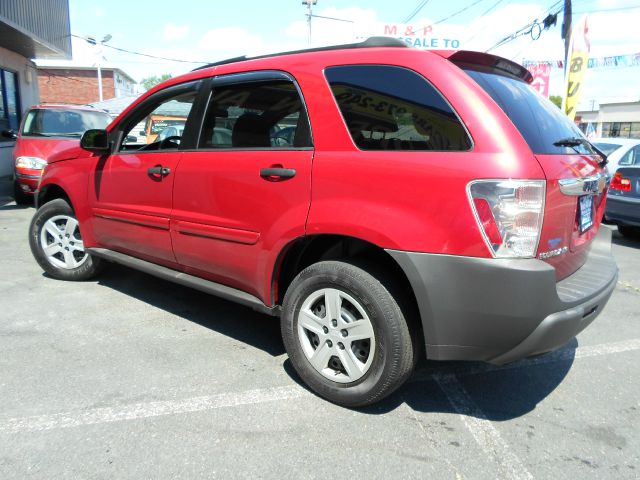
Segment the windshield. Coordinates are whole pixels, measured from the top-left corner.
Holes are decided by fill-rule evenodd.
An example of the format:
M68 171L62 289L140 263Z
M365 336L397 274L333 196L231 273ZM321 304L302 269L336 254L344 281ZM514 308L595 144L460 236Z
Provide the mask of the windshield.
M75 137L80 138L85 131L91 129L103 129L109 124L111 120L110 116L106 113L80 110L70 110L55 108L57 109L37 109L29 111L25 119L22 136L52 136Z
M593 142L595 146L601 150L604 154L608 156L609 155L622 147L622 145L618 144L599 142Z
M493 99L507 115L519 131L533 152L537 154L595 154L584 136L577 126L555 105L541 95L528 84L520 80L498 74L466 69L466 73L472 77ZM579 138L583 143L569 146L556 144L560 140Z

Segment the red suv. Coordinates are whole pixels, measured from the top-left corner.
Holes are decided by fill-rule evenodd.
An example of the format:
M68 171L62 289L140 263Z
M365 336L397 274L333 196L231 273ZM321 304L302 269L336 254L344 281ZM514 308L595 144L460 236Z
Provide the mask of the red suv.
M606 197L605 161L558 108L536 93L527 70L510 61L485 53L419 51L389 39L371 39L363 43L219 63L170 80L148 92L104 130L87 131L79 147L51 157L38 190L38 208L30 227L30 244L37 262L54 278L79 281L94 276L104 262L115 262L279 316L284 343L297 374L318 394L340 405L359 406L379 401L407 380L418 358L486 361L499 364L553 350L570 340L600 314L616 284L617 268L610 252L610 230L600 228ZM186 120L183 132L147 143L137 135L151 116L166 115Z
M110 123L111 118L107 113L88 106L43 104L31 107L24 117L19 133L8 131L3 132L4 136L15 139L16 143L13 151L14 165L14 198L19 205L33 202L33 194L37 187L42 171L48 160L49 156L78 144L81 136L88 129L104 128Z

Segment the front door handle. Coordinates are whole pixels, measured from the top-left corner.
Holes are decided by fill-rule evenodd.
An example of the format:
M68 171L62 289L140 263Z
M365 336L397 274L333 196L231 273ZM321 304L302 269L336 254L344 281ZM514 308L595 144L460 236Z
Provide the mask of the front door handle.
M260 176L265 179L271 181L277 181L284 180L292 178L296 175L296 169L277 167L271 167L269 168L262 168L260 171Z
M161 166L162 165L157 165L148 169L148 174L151 176L156 178L161 177L165 177L170 174L171 170L170 168Z

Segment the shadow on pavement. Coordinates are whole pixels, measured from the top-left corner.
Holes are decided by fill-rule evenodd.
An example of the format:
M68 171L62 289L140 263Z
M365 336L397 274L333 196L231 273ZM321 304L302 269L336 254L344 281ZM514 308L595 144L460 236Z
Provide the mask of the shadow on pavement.
M185 319L230 337L264 351L273 356L277 356L286 353L281 338L278 318L256 312L246 307L167 281L115 264L110 264L98 278L98 283L118 291Z
M500 421L517 418L531 411L563 381L573 363L578 341L574 339L549 359L544 356L509 367L495 367L479 362L445 362L421 361L411 379L396 392L378 404L356 410L361 413L376 415L394 410L404 403L414 410L421 412L460 413L460 405L455 405L438 383L437 376L451 377L464 392L462 397L468 399L464 414ZM110 264L97 280L99 284L116 290L190 321L257 348L275 356L285 353L277 318L255 312L249 308L115 264ZM297 383L306 388L294 370L290 362L286 360L283 366L288 375Z
M612 232L612 243L617 245L629 247L634 248L640 248L640 228L638 234L634 236L623 236L616 228Z

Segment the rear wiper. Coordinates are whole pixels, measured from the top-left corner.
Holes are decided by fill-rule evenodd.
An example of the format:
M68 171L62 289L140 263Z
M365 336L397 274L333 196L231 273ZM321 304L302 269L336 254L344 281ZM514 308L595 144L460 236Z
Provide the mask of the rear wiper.
M608 163L607 155L589 141L583 138L579 137L570 137L568 138L561 139L553 143L554 146L574 147L582 145L592 149L594 151L603 159L599 164L602 168Z

